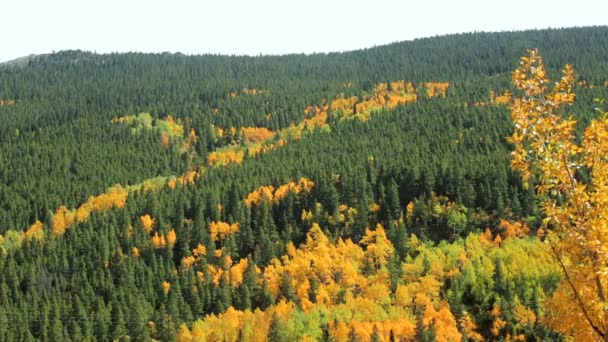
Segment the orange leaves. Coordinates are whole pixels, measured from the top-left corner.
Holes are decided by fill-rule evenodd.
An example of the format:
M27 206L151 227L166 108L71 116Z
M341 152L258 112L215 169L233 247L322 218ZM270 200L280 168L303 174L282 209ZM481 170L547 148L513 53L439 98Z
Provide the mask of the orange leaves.
M252 143L262 143L267 141L273 138L277 134L265 127L242 127L241 130L242 134L247 142Z
M477 326L468 313L465 313L460 320L460 327L463 334L467 341L473 341L477 342L484 341L483 336L477 332Z
M171 229L167 232L166 236L155 231L151 239L153 246L157 249L169 247L173 247L176 242L177 238L176 233L174 229ZM143 228L149 234L153 232L154 227L156 223L155 219L148 214L144 214L139 218Z
M113 208L123 208L126 204L128 192L119 185L115 185L114 187L109 188L107 192L98 196L90 198L88 202L82 206L90 206L90 211L93 212L97 211L100 212L107 211Z
M376 330L381 341L390 341L391 331L396 341L411 341L415 340L416 334L416 325L410 320L406 318L396 318L398 319L382 320L378 320L370 322L365 322L354 320L347 324L343 322L336 324L330 324L330 330L332 335L336 341L349 341L349 334L352 334L351 329L353 330L359 340L363 341L367 341L371 340L374 330Z
M297 183L293 181L282 185L275 189L273 186L262 186L248 194L248 195L244 201L248 206L256 205L264 201L272 203L277 203L288 195L292 191L297 194L301 192L309 193L315 185L314 182L304 177L302 177Z
M167 234L167 244L172 247L175 243L177 239L176 234L174 229L171 229Z
M158 125L162 125L163 124L167 126L167 128L169 135L182 137L184 134L184 128L181 122L176 122L172 116L168 115L164 121L162 120L158 120L161 122L156 124Z
M387 83L381 83L377 84L372 93L361 97L353 96L347 98L342 95L337 96L329 105L329 112L338 114L340 120L356 118L362 121L366 121L370 116L372 112L387 109L393 109L398 106L417 101L417 96L412 82L396 81L390 83L390 91Z
M533 172L542 175L538 190L541 195L547 194L553 190L563 192L572 187L573 177L577 166L573 156L579 153L580 148L573 143L575 120L564 120L558 111L563 105L571 103L574 99L571 91L573 84L573 69L567 65L562 78L549 93L547 93L549 80L545 76L544 66L537 50L530 51L530 56L522 58L520 66L513 74L513 84L524 93L524 97L516 99L512 108L512 117L515 129L513 134L509 141L514 144L512 167L516 170L521 172L524 181L528 180Z
M169 146L171 143L169 135L167 133L163 132L161 135L161 141L162 145L167 146Z
M222 249L215 251L215 256L222 259L221 265L217 266L210 264L206 265L206 269L213 282L216 287L219 286L222 279L226 280L227 284L235 288L243 284L244 274L249 265L248 260L244 258L240 259L238 263L234 264L230 256L226 255L222 257ZM182 266L187 269L193 265L200 256L194 257L182 258ZM204 282L204 275L201 271L199 278Z
M29 227L24 233L24 239L35 239L41 242L44 238L43 223L39 221L37 221Z
M180 119L176 120L169 114L165 119L153 119L150 113L141 113L136 116L134 115L128 115L112 119L111 122L117 124L124 124L128 125L132 128L132 132L135 134L143 130L152 130L161 134L161 142L164 146L168 146L177 140L181 141L184 140L184 127L183 123ZM196 141L196 133L192 130L185 140L185 144L189 144Z
M490 330L493 335L495 336L499 336L502 329L506 327L507 323L507 322L502 319L502 314L500 310L500 306L498 303L494 303L494 304L491 311L490 312L491 317L493 318L492 325Z
M522 57L520 60L519 67L512 73L512 82L517 88L525 91L527 96L534 97L545 92L550 81L546 76L546 73L542 59L537 50L529 50L529 57Z
M140 216L140 221L145 231L149 233L151 232L155 223L155 221L149 214L145 214L145 215Z
M233 224L225 223L227 222L210 222L209 229L211 238L215 241L223 240L227 238L237 232L238 232L240 226L238 222Z
M514 305L513 312L514 317L518 323L526 325L534 325L536 322L536 316L534 312L530 309L518 302Z
M228 148L217 150L213 152L209 153L207 162L209 166L225 166L231 164L238 164L242 162L245 154L245 149L238 147L236 148Z
M369 341L373 335L379 337L380 341L388 341L391 335L397 340L415 340L420 330L432 330L437 341L483 340L472 317L463 313L458 323L445 299L446 280L455 277L447 271L465 264L476 268L476 273L492 276L494 259L508 260L509 272L525 272L526 266L537 272L538 265L530 266L530 261L537 256L525 254L531 249L544 249L540 241L525 239L511 239L504 241L504 248L482 245L475 234L463 242L432 247L424 242L414 243L418 256L401 264L403 272L395 292L391 290L393 284L386 266L380 267L393 253L391 244L381 226L367 232L360 245L349 240L332 242L317 223L309 222L311 226L302 245L297 247L292 244L285 246L286 254L272 260L264 269L257 285L266 287L277 304L264 310L240 311L230 308L223 314L207 316L203 321L213 339L223 337L226 329L231 329L228 336L245 336L246 340L259 335L261 340L266 340L269 322L275 313L284 325L284 329L292 340L318 339L320 335L307 335L308 322L312 322L311 331L319 328L318 316L325 316L330 335L337 341L346 341L353 332L362 340ZM200 281L210 281L215 285L228 284L233 288L243 285L243 276L249 264L245 258L234 264L222 248L216 256L216 263L200 265L207 268L196 272ZM501 322L505 322L498 310L486 313L494 319L484 332L489 334L490 328L495 328L501 338L506 330ZM288 279L297 300L291 302L285 301L283 293ZM523 307L517 309L522 322L530 322L530 309ZM196 256L182 259L182 267L197 267ZM525 244L524 251L515 250L505 254L511 244ZM487 260L485 265L469 265L480 260ZM416 318L423 313L418 329ZM192 256L204 254L195 250ZM305 328L292 328L305 323ZM525 255L521 260L515 254Z
M164 235L159 235L158 232L155 232L153 237L152 238L152 242L155 248L159 249L160 248L165 248L167 244L166 239Z
M167 295L171 289L171 283L166 281L163 281L162 285L161 283L162 289L164 294Z
M517 222L511 223L507 220L501 219L500 222L500 227L502 230L503 238L505 239L515 237L522 237L526 236L529 232L529 227L525 223Z
M73 225L74 221L81 223L87 220L91 213L96 212L102 212L107 211L113 208L123 208L126 204L128 192L119 185L116 185L108 189L106 193L94 197L92 196L77 209L69 210L65 205L58 208L51 220L51 226L55 235L62 235L65 231Z
M385 231L379 223L374 231L366 229L366 234L361 240L361 244L367 246L366 251L366 256L371 266L377 269L384 267L388 264L388 258L394 253L394 249L392 243L387 237Z
M75 217L75 211L70 211L66 206L60 206L52 217L51 221L51 225L53 232L56 236L63 234L67 228L71 227L74 221Z
M608 314L605 309L608 305L606 295L608 279L608 244L608 226L605 221L608 216L608 162L605 157L608 152L608 127L606 114L601 118L593 121L585 130L582 144L577 144L575 137L576 120L563 118L560 111L563 106L571 104L576 98L572 91L574 84L574 70L567 64L562 73L562 77L550 90L542 60L537 50L532 50L527 57L522 57L519 68L514 71L512 79L514 84L524 95L516 100L511 110L515 129L509 141L514 145L512 168L520 172L525 182L535 176L538 182L537 189L543 213L543 230L549 228L544 236L564 274L565 278L549 303L549 323L551 327L578 340L606 339L608 335ZM587 180L579 176L580 170L586 170Z
M274 196L274 186L262 186L247 195L246 200L244 200L246 204L250 206L252 205L261 203L263 201L271 202Z
M495 91L492 90L490 93L490 102L494 104L505 105L509 105L512 103L513 99L513 95L510 91L506 91L501 95L496 95Z
M187 269L191 268L194 263L196 262L196 258L193 256L189 256L182 258L181 263L183 269Z
M230 284L232 287L236 287L240 286L243 282L243 276L249 264L247 259L243 258L237 264L232 266L229 270L229 276Z
M207 255L207 251L205 246L203 246L200 242L197 247L192 252L195 257L197 257L203 255Z
M193 335L190 331L185 323L181 323L178 334L177 339L178 342L193 342ZM198 339L195 341L199 341Z
M439 310L435 309L432 303L428 302L426 306L422 322L427 330L433 327L435 332L435 337L437 341L458 341L462 340L462 336L458 329L456 320L449 308L448 302L441 302Z
M72 227L76 223L81 223L87 220L92 212L103 212L115 208L122 208L126 205L128 192L118 184L108 189L105 193L96 196L92 196L77 209L69 209L63 205L57 208L50 220L50 226L55 236L63 235L66 230ZM41 241L44 237L43 224L38 221L33 224L23 233L23 237L30 238L35 238Z
M191 144L194 144L198 142L198 137L194 129L192 128L189 133L187 138L186 141L187 142Z
M449 82L427 82L426 84L425 82L426 92L427 98L431 98L439 96L444 97L446 97L447 91L449 87Z
M198 172L194 170L190 170L185 172L181 175L176 178L177 183L183 186L186 185L195 183L199 176ZM171 189L171 179L168 184L168 185Z
M352 96L347 98L341 95L332 100L330 104L329 111L333 113L334 112L338 112L342 116L353 115L353 109L358 100L357 96Z

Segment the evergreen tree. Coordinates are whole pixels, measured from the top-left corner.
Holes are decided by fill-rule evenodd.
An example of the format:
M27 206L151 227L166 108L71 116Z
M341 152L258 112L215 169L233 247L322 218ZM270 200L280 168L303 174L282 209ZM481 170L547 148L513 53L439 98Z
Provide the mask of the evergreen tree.
M273 341L280 342L287 341L287 339L285 335L284 330L283 324L275 312L272 317L268 333L268 341Z

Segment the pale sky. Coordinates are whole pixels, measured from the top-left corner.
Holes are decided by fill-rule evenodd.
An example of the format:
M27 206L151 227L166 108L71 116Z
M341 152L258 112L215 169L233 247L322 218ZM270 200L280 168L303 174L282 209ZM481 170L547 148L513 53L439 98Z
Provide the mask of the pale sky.
M31 54L37 54L68 49L79 49L102 53L111 52L181 52L187 54L215 53L248 55L323 52L352 50L417 38L474 31L497 31L599 25L608 25L608 0L504 0L500 1L480 0L349 0L248 0L227 0L221 1L199 0L176 0L168 1L146 0L107 0L101 1L79 0L0 0L0 62Z

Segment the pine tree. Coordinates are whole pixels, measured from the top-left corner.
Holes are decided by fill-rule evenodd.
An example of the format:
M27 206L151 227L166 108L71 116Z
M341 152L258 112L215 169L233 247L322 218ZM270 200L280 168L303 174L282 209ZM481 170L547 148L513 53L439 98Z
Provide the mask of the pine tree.
M274 313L272 317L268 333L268 341L279 342L287 341L287 339L284 333L284 329L283 324L280 320L276 313Z
M297 303L298 299L294 291L292 283L292 278L289 272L288 272L283 275L280 288L281 294L286 300L292 302Z
M371 342L380 342L380 336L377 325L374 325L371 338Z

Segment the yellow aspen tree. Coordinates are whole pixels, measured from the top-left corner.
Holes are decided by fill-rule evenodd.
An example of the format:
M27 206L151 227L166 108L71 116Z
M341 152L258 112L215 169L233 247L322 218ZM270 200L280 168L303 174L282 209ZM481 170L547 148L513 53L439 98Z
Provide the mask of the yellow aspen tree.
M185 323L182 323L179 329L178 337L178 342L191 342L193 341L193 337L190 331L186 325Z
M45 238L44 237L43 223L38 220L33 224L25 231L23 235L25 239L38 239L36 240L41 241Z
M152 231L155 221L149 214L145 214L145 215L140 216L140 220L144 229L149 233Z
M170 179L167 183L168 188L173 189L175 189L176 185L176 183L175 179Z
M53 232L56 236L64 234L65 230L71 226L73 222L75 217L75 213L71 211L65 206L60 206L56 211L51 220L51 224Z
M608 188L608 113L593 121L584 131L580 145L576 142L575 131L576 120L561 115L563 107L574 102L574 72L572 66L566 65L558 82L553 85L547 77L541 56L536 49L521 59L519 67L514 71L512 81L522 96L515 98L512 108L514 131L509 140L514 146L512 157L512 167L520 172L525 185L534 180L542 211L546 240L565 277L553 296L547 301L547 323L554 329L579 341L601 340L608 341L608 302L606 298L608 270Z
M166 296L168 294L171 288L171 283L166 281L163 281L161 285L162 285L163 292Z
M177 238L176 233L174 229L172 229L168 232L167 237L167 243L169 246L173 246L176 242Z

